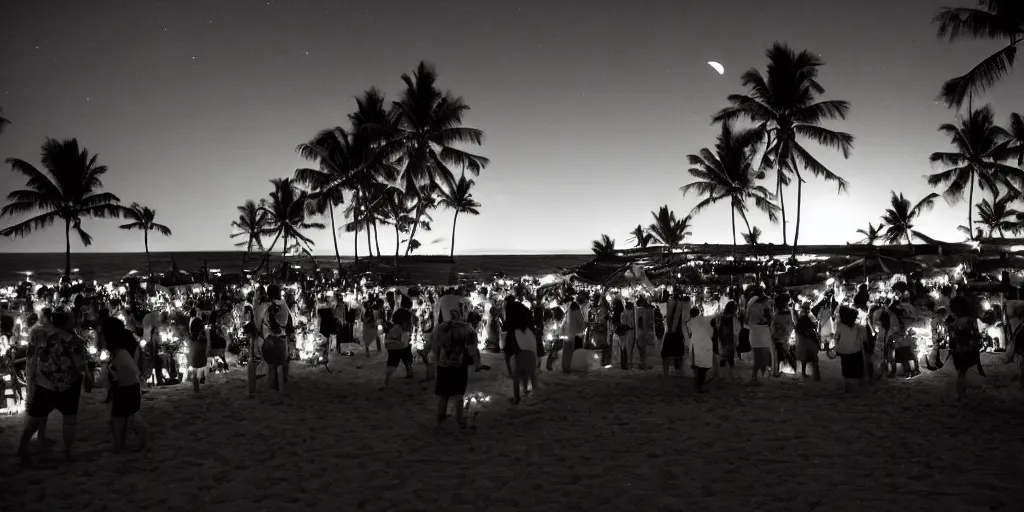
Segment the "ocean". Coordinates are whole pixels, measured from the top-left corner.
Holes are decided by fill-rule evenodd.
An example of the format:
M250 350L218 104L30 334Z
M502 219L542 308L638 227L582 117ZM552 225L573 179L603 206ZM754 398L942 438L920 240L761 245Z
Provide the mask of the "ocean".
M437 280L439 275L446 275L451 272L487 276L501 271L509 276L538 275L553 273L582 264L591 259L590 255L553 255L479 255L455 256L454 264L439 263L437 258L414 256L400 261L400 267L414 279L419 268L423 268L424 282ZM32 272L32 281L45 283L57 281L63 272L65 257L64 253L0 253L0 285L9 285L24 281L27 272ZM120 279L132 270L147 272L146 253L71 253L71 263L83 280L103 283ZM151 256L154 273L166 272L174 261L181 270L199 270L205 262L212 269L219 269L225 273L238 273L242 262L242 252L153 252ZM336 268L335 256L316 256L317 261L325 268ZM351 262L353 258L342 256L342 262ZM249 262L247 268L255 266L255 262ZM394 260L385 256L383 260L390 262Z

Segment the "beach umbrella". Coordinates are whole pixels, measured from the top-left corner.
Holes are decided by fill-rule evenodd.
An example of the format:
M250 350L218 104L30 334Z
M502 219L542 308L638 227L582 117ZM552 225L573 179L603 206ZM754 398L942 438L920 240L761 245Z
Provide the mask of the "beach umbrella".
M840 268L836 271L837 275L845 279L856 279L881 275L906 274L919 271L928 267L923 263L914 259L900 259L883 256L862 258Z

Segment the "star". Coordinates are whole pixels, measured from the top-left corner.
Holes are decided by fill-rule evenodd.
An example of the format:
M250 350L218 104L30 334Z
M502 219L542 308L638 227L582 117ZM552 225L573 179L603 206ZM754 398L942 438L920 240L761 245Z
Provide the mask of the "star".
M197 58L194 56L192 56L191 59L194 60Z
M306 54L304 55L309 55L309 52L307 51L303 52Z

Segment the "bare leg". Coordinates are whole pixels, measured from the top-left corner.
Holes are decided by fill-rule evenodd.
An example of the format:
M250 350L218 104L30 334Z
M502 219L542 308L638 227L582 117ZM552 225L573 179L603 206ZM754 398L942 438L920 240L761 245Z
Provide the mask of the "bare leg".
M254 398L256 395L257 369L255 364L251 357L247 364L247 373L248 395L249 398Z
M63 431L64 451L66 458L71 458L71 449L76 437L77 421L77 415L68 415L63 417Z
M440 396L438 399L437 418L437 422L440 423L446 419L447 415L447 410L449 399L449 397L445 396Z
M149 428L140 412L136 412L131 418L137 437L139 440L140 445L138 449L141 450L145 449L148 445L149 441Z
M455 415L456 420L460 427L465 428L466 424L466 421L464 417L465 401L463 394L457 396L451 397L454 399Z
M114 452L119 452L123 450L126 438L127 425L129 420L127 417L111 417L111 425L113 441L113 448Z
M24 460L27 460L29 456L28 450L28 446L33 436L39 429L42 418L34 418L29 416L26 419L16 454Z
M387 365L386 370L384 383L381 389L388 387L393 373L398 369Z

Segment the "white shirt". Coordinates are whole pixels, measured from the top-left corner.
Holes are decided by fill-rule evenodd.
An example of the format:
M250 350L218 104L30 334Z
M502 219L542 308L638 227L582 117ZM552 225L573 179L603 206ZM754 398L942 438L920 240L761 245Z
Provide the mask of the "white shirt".
M464 310L463 305L464 298L458 295L448 294L439 298L435 305L434 312L434 324L438 325L443 322L452 320L451 315L451 310L456 309Z
M515 339L521 351L525 351L536 352L537 346L537 340L532 330L524 330L518 329L514 331Z

